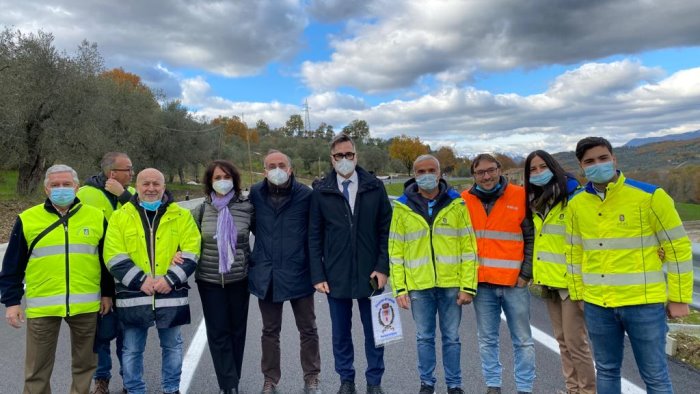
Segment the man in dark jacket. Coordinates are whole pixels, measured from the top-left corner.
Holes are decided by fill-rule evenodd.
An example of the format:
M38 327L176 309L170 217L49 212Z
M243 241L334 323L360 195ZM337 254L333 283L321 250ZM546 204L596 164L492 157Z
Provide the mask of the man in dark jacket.
M356 164L357 160L354 143L347 135L340 134L330 143L331 159L334 169L322 179L314 183L314 189L311 200L309 234L309 249L311 265L311 279L317 291L327 294L332 326L333 350L336 372L340 375L341 385L338 394L355 394L355 372L353 364L354 354L351 331L352 311L352 299L357 300L365 337L365 353L367 357L367 369L365 373L368 393L382 393L381 380L384 370L383 349L374 346L371 310L369 298L374 292L372 282L380 293L387 280L389 271L388 250L388 237L391 218L391 207L383 183Z
M281 377L280 360L280 334L284 301L290 300L300 337L300 360L304 376L304 391L309 394L319 392L320 355L314 308L314 291L310 277L308 250L308 220L309 206L312 190L295 180L289 157L280 151L270 151L264 159L265 179L252 186L249 197L255 209L255 230L256 242L250 259L249 276L249 290L257 298L263 322L262 335L262 357L261 366L264 377L262 394L274 393Z

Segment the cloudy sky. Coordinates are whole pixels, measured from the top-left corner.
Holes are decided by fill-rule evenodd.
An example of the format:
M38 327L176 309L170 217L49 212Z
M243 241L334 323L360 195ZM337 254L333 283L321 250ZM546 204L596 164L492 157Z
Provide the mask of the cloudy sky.
M601 134L618 146L633 138L700 130L700 2L692 0L612 0L606 1L522 0L252 0L246 1L142 0L0 0L0 26L16 28L26 33L41 30L54 34L56 47L72 52L83 39L97 43L108 68L119 67L140 75L147 84L164 92L169 99L179 99L195 113L208 117L239 115L252 127L259 118L276 128L294 114L304 115L304 103L308 101L312 129L324 121L339 130L355 118L368 121L372 136L386 138L402 134L419 137L433 147L450 146L463 155L492 151L526 154L535 149L572 150L578 138Z

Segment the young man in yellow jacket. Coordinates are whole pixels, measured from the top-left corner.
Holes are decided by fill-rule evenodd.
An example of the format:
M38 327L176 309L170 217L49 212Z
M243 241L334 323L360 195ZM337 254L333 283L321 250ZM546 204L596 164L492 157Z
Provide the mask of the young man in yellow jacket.
M462 313L461 306L471 303L477 287L477 270L476 241L467 210L461 197L440 178L440 162L432 155L421 155L413 163L415 177L407 182L404 194L396 201L392 218L389 241L390 269L391 284L399 306L408 310L410 304L416 328L418 362L421 384L419 394L434 394L436 379L434 373L436 362L435 357L436 318L438 314L442 339L442 353L448 394L463 394L461 378L459 327Z
M584 190L571 199L566 227L569 249L567 256L570 271L569 290L572 300L583 299L586 323L592 343L597 373L597 389L600 394L621 393L620 368L622 363L625 333L629 337L640 374L649 393L672 393L665 351L666 317L680 317L688 314L693 291L693 273L691 245L671 198L664 190L655 186L626 178L617 168L617 162L610 143L602 137L587 137L577 143L576 156L589 181ZM661 260L658 251L661 246L666 256ZM666 264L666 279L663 268Z

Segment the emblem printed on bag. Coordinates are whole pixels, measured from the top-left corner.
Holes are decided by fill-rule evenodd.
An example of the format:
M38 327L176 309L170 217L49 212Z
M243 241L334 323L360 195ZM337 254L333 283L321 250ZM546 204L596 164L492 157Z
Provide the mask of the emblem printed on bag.
M378 322L383 326L383 331L392 330L395 328L391 325L394 321L395 316L395 312L393 306L388 302L382 304L380 311L378 315Z

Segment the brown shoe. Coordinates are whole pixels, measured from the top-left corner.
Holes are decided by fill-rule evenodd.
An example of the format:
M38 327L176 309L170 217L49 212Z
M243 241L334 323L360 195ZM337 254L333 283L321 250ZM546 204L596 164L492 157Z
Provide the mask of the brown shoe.
M304 392L306 394L319 394L321 393L320 388L320 383L319 379L317 375L313 376L311 376L305 379Z
M91 394L109 394L109 379L95 379L95 381L94 390L89 393Z
M277 393L276 384L270 379L265 378L263 386L261 393L262 394L273 394Z

